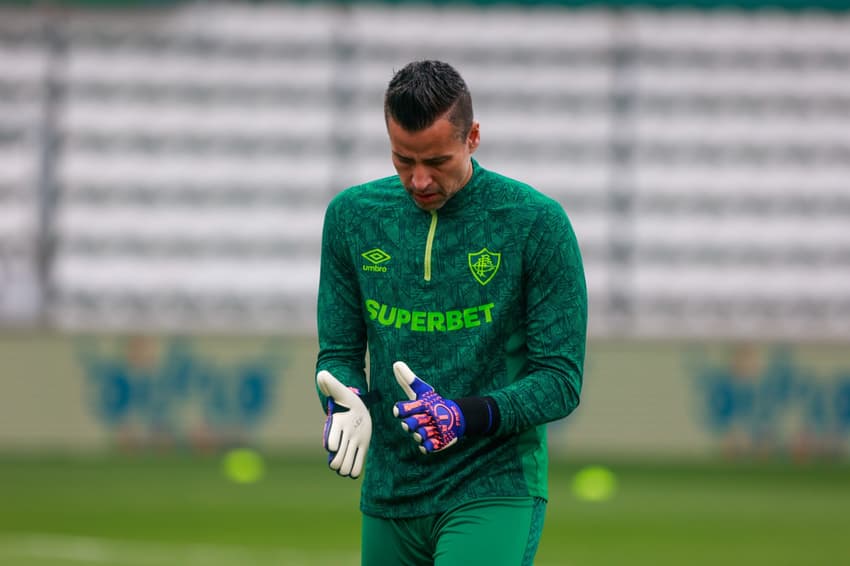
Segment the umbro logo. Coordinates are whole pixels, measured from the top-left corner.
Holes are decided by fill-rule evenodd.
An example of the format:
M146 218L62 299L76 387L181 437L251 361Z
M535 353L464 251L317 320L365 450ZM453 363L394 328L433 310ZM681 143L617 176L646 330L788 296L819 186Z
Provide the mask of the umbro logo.
M391 256L387 253L379 248L374 248L361 254L362 257L371 263L371 265L364 264L361 268L365 271L380 272L387 272L388 268L381 264L385 263L391 259Z

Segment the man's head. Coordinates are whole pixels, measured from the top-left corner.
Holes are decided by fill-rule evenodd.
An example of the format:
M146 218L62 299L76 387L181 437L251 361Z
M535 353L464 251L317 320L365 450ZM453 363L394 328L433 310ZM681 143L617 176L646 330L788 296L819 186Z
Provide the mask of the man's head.
M390 82L385 94L385 117L394 121L409 132L417 132L425 129L439 118L446 118L456 127L458 138L463 139L468 135L473 123L473 113L471 97L465 81L453 67L441 61L426 60L412 62L396 73Z
M393 163L406 189L419 207L428 210L435 210L441 207L467 183L472 173L471 154L477 149L480 139L479 124L474 121L470 94L465 82L456 70L446 63L438 61L417 61L409 64L395 74L389 84L385 94L384 110L391 146Z

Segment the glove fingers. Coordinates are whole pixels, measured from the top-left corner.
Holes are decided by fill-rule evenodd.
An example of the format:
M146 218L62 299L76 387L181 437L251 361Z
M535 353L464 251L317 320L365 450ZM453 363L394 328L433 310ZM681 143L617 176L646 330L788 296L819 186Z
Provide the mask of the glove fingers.
M321 392L326 396L332 396L332 382L337 381L327 370L322 370L317 374L316 379L317 384Z
M433 444L433 439L438 437L439 433L436 427L432 425L428 426L423 426L416 429L413 435L415 440L420 444L425 445L427 441L427 443Z
M437 437L428 437L422 442L422 446L426 453L430 453L440 451L445 449L451 446L458 441L457 437L453 438L452 440L447 443L441 443Z
M347 408L352 407L354 402L359 401L358 395L339 381L329 371L323 370L317 374L316 379L318 385L323 394L333 399L337 405Z
M341 475L345 475L341 469L349 447L349 440L345 435L340 439L339 448L336 452L335 457L329 462L329 467Z
M414 377L413 381L410 385L416 396L417 399L429 392L434 391L434 388L424 381L417 377Z
M417 377L405 362L398 361L393 364L394 374L398 383L405 393L408 399L412 400L416 399L420 396L429 391L434 391L431 386Z
M343 432L343 426L341 426L339 419L334 419L333 415L328 417L327 423L328 421L331 426L326 425L328 432L324 440L324 447L327 451L334 452L340 451L341 447Z
M429 415L422 413L418 413L402 420L402 426L408 431L417 431L427 425L433 425L433 422Z
M343 476L357 477L353 474L353 468L357 458L358 449L355 443L349 441L347 444L345 454L341 464L339 468L338 473Z
M393 364L393 371L397 382L404 392L408 399L412 400L416 398L416 394L409 385L415 379L415 375L405 363L400 361L398 361Z
M366 449L365 450L358 446L356 449L356 455L355 455L350 475L352 479L359 477L362 471L365 458Z
M414 400L412 401L405 401L397 402L394 406L394 415L402 418L417 414L424 414L425 409L423 401L418 400Z

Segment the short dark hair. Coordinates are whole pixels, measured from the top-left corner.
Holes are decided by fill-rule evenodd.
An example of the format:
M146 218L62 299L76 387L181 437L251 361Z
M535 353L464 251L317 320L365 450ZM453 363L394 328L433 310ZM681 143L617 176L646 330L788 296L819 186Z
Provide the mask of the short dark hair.
M422 60L409 63L394 75L387 88L384 100L385 119L391 118L407 131L416 132L427 128L444 115L455 127L460 137L465 138L471 129L473 118L471 95L465 82L459 73L448 63L434 60Z

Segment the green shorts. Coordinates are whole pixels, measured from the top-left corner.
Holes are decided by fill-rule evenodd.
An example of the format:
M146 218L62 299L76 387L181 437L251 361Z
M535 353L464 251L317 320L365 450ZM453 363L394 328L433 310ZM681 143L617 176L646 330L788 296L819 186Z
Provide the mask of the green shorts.
M544 499L527 497L501 497L475 500L438 515L406 519L385 519L364 515L362 529L361 566L518 566L531 565L542 533L546 504Z

